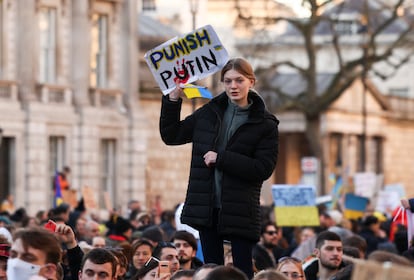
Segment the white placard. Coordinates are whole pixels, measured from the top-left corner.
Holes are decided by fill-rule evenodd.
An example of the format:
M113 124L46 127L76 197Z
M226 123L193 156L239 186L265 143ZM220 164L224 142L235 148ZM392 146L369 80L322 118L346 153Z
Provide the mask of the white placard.
M187 84L206 77L220 70L225 65L228 60L228 53L220 41L216 33L211 25L207 25L183 36L174 38L152 49L145 54L145 59L149 67L163 94L167 94L175 88L177 79L182 84Z

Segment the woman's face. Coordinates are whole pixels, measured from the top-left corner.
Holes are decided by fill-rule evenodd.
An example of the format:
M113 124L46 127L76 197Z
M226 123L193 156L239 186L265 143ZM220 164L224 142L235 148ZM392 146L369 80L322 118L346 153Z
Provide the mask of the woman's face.
M151 258L152 252L150 246L144 244L140 246L139 246L134 253L132 261L135 268L138 269L142 268L147 261Z
M143 280L151 280L155 279L157 275L158 267L155 267L155 268L151 270L146 274L145 275L142 279Z
M306 241L313 237L315 234L315 233L312 229L306 228L304 228L301 233L301 243Z
M304 276L302 272L296 265L291 262L286 262L286 263L282 265L279 269L279 271L290 279L300 279L300 280L304 279Z
M223 78L223 82L227 96L234 103L241 107L244 107L248 105L248 92L250 88L254 85L254 80L249 79L234 69L230 69L224 74Z

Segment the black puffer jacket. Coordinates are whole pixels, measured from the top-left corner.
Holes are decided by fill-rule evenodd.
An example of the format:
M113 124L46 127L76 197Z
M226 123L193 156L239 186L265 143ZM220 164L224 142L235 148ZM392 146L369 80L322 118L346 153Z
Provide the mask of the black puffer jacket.
M266 110L263 100L256 92L250 90L248 99L252 102L248 119L246 123L239 127L229 140L225 151L218 154L215 167L223 171L222 186L222 197L218 228L220 233L224 236L231 235L255 241L259 240L260 230L260 192L263 181L270 177L275 168L278 152L278 120ZM197 229L211 226L212 220L214 185L214 168L207 167L204 162L203 155L210 150L215 151L218 136L223 116L229 101L227 94L223 93L180 122L180 115L182 100L175 102L169 101L168 96L163 96L160 120L160 131L163 141L170 145L177 145L193 142L190 175L185 204L182 212L181 221Z

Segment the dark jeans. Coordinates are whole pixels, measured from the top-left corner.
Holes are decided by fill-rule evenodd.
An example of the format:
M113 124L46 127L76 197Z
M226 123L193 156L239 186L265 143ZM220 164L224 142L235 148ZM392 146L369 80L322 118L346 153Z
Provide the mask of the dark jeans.
M199 231L205 263L214 263L220 265L224 265L224 252L223 245L224 241L223 237L219 235L217 230L218 214L218 209L213 212L213 228L204 228ZM231 242L232 255L233 259L233 265L245 273L249 279L253 279L252 249L255 243L249 240L237 237L227 236L225 239Z

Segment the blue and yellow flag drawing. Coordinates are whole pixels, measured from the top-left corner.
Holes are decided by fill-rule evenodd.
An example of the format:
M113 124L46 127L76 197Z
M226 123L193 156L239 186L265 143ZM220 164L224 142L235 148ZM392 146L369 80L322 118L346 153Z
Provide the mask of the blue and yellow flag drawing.
M206 87L198 86L191 84L187 84L183 86L183 91L184 93L188 99L199 97L210 99L213 97L211 93L208 91Z

